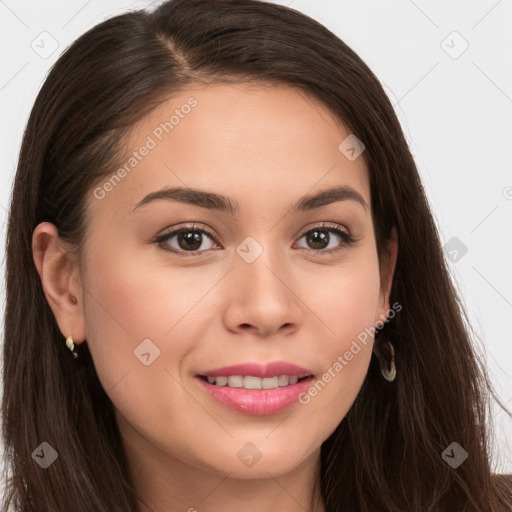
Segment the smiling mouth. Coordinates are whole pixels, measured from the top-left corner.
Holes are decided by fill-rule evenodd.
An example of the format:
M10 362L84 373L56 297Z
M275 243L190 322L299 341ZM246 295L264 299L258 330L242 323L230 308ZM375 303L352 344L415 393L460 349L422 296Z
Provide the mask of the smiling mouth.
M312 380L315 376L309 375L302 377L285 375L263 378L248 375L246 376L239 375L223 376L209 376L199 375L198 377L202 380L214 386L220 387L241 388L248 390L270 390L284 388L297 384L299 382L306 380Z

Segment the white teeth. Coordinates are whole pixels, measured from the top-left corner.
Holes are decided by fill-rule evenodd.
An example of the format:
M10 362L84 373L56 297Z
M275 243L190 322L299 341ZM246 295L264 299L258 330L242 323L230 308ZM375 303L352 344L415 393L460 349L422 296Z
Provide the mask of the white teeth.
M279 387L278 381L278 377L276 376L277 377L267 378L263 378L262 381L262 389L275 389Z
M291 376L284 375L267 378L262 378L251 376L239 376L222 376L216 377L208 376L207 379L210 384L214 384L218 386L224 386L237 388L254 389L277 389L277 388L295 384L299 381L299 377L295 376Z
M217 377L215 378L217 385L222 386L226 386L228 383L228 378L223 376L221 377Z
M243 387L246 389L262 389L262 379L257 377L249 376L245 376L243 379Z
M281 388L282 387L289 385L290 377L285 375L281 375L278 379L278 384Z
M241 376L229 376L227 379L227 384L229 387L242 388L243 386L243 377Z

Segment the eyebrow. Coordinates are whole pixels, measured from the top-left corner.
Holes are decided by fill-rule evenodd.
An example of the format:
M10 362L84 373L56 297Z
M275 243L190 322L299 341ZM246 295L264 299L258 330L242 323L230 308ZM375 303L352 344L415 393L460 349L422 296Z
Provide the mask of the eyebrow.
M232 215L237 215L240 211L240 203L220 194L190 188L180 187L174 187L172 188L166 188L152 192L145 196L129 213L156 200L163 200L176 201L207 209L214 210ZM307 211L331 204L339 201L352 200L358 203L367 211L368 206L363 197L353 188L347 185L343 185L321 191L314 194L303 196L294 204L290 205L291 213L295 213L301 211Z

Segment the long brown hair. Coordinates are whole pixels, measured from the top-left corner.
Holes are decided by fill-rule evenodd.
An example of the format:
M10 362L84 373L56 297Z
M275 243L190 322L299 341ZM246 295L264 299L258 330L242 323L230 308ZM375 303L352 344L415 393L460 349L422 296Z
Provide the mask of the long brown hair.
M475 346L464 308L452 284L431 212L414 162L389 99L374 74L346 44L321 24L293 9L256 0L169 0L152 12L134 11L103 21L76 40L56 62L37 97L25 131L13 187L8 224L3 390L3 429L8 487L2 507L25 512L79 511L84 512L140 511L140 506L127 465L111 402L100 383L86 343L79 345L79 359L73 360L46 300L32 256L31 237L36 226L45 220L56 224L60 237L82 258L86 233L85 198L99 180L116 169L123 140L139 119L171 95L194 83L253 82L293 86L323 102L366 146L363 156L369 169L372 213L380 262L393 226L398 232L399 248L390 301L402 304L402 311L379 331L394 344L398 374L394 382L383 381L377 360L373 356L362 388L348 414L321 447L321 491L326 511L456 511L493 512L512 509L512 475L491 475L490 395L498 400ZM58 452L58 460L45 470L33 461L32 452L45 441ZM455 469L440 455L454 441L468 453L468 459Z

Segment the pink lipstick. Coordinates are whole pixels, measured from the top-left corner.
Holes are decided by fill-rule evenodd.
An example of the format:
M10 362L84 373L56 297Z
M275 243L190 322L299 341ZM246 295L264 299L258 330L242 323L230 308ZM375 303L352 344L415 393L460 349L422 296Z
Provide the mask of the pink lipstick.
M276 361L265 365L254 363L248 363L223 367L201 372L195 377L204 390L215 400L223 405L240 412L256 415L267 415L279 413L296 403L300 394L308 389L314 377L312 371L287 362Z

